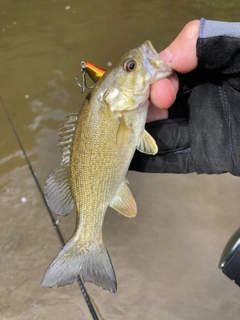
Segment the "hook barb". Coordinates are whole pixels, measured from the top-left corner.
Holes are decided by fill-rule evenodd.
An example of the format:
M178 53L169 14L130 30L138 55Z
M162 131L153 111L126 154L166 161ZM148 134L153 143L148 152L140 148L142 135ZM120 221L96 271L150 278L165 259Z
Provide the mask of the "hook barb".
M88 86L86 80L86 73L85 71L86 65L85 61L81 61L81 66L82 80L82 84L79 82L78 77L75 77L75 79L77 83L77 84L81 89L81 90L83 94L86 88L91 89L94 87L92 86Z

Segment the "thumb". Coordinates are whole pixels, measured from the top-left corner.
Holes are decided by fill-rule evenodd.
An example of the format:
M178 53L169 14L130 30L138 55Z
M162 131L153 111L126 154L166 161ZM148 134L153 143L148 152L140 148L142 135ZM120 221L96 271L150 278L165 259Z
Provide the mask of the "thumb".
M200 20L193 20L186 25L174 41L164 50L159 54L168 64L171 67L176 71L182 73L186 73L191 71L197 67L198 61L196 50L196 44L197 42L200 23Z
M168 65L174 70L180 73L187 73L195 69L198 63L198 59L196 53L196 46L200 24L200 20L193 20L187 24L173 42L163 51L159 54ZM158 81L151 86L150 95L151 100L154 105L160 108L169 108L173 103L176 97L178 91L178 87L179 83L176 74L169 77ZM150 122L155 119L150 118ZM156 117L156 121L160 117Z

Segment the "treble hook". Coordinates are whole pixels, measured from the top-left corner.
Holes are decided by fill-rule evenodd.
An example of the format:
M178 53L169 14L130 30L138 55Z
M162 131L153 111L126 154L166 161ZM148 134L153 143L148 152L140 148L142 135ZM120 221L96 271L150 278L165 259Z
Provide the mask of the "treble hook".
M86 71L85 73L86 63L83 61L81 61L81 66L82 80L83 85L82 83L81 85L78 79L78 77L75 77L75 79L78 85L82 90L81 89L82 93L84 92L86 88L91 89L94 87L92 86L89 87L87 84L86 79Z

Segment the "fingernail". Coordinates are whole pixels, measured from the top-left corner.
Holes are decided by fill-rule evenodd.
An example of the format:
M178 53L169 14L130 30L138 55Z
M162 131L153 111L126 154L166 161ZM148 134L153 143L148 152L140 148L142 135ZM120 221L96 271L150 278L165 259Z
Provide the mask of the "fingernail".
M173 61L173 55L168 51L170 50L166 49L164 50L159 53L159 55L165 62L170 63Z

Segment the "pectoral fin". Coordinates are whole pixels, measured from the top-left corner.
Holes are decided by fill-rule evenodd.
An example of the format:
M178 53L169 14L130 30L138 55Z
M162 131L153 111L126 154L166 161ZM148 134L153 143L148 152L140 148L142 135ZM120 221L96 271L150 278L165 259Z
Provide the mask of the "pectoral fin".
M131 191L127 185L127 181L125 181L121 186L119 189L117 194L113 200L110 205L112 208L120 213L125 216L131 218L135 217L137 213L137 206Z
M155 141L149 133L145 130L144 130L142 135L140 141L139 145L137 146L137 150L143 153L155 155L158 151L158 147Z
M116 140L118 149L121 149L124 145L126 141L129 131L129 129L123 117L120 118L120 123L119 128L117 134L117 136Z

